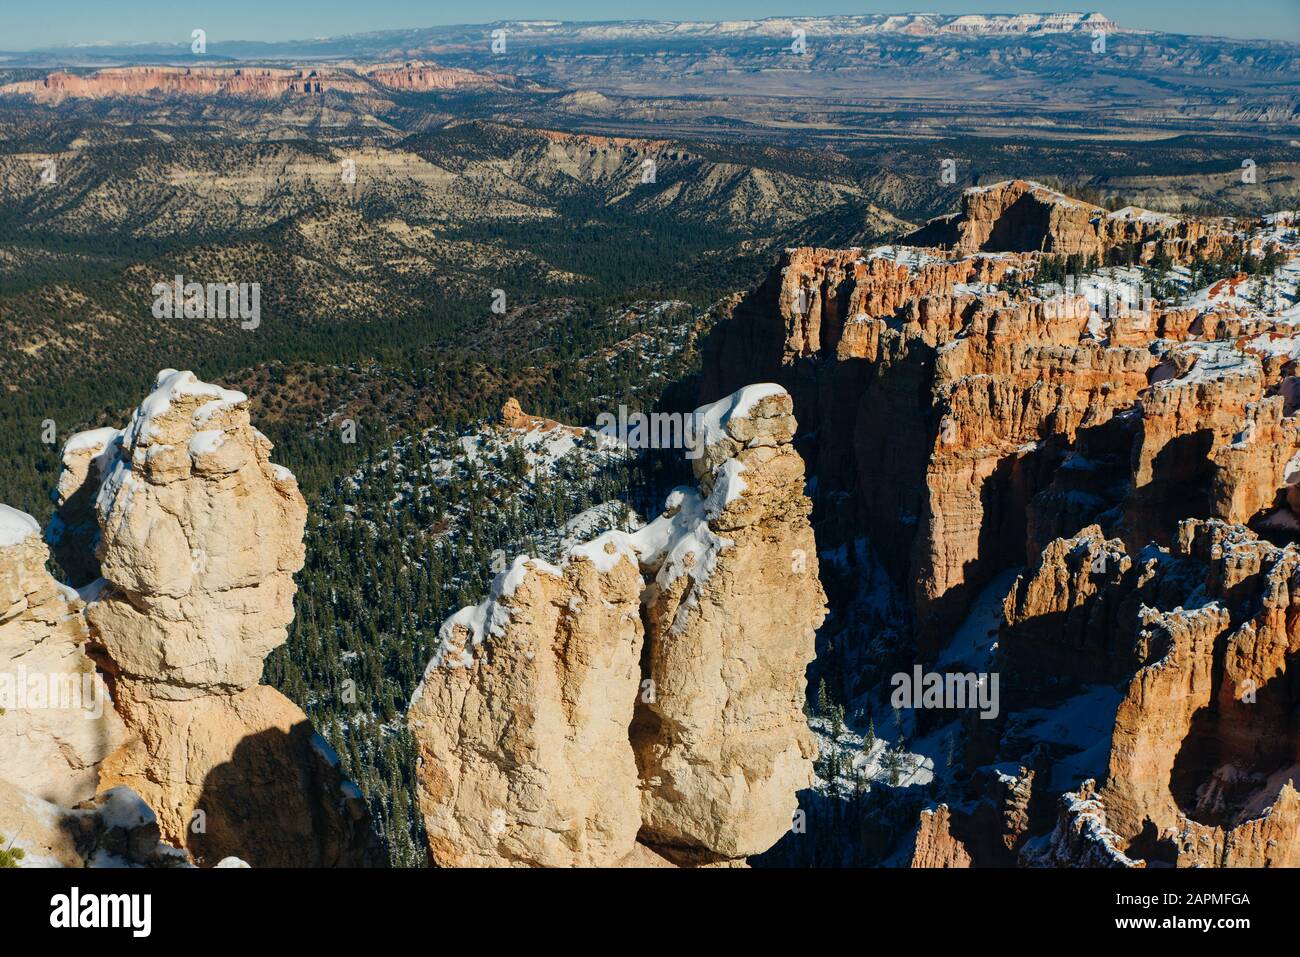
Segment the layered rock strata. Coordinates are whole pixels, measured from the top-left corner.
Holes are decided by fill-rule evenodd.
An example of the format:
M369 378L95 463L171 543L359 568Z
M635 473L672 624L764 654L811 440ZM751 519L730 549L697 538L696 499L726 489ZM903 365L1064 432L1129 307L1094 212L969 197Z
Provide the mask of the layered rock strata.
M1164 254L1176 262L1188 262L1198 254L1210 257L1229 241L1228 233L1203 220L1183 218L1130 206L1113 211L1069 197L1033 181L1013 180L965 190L960 212L938 218L903 239L908 245L944 247L964 254L982 251L1017 251L1093 257L1101 262L1112 248L1132 247L1143 262Z
M1292 641L1270 600L1285 606L1284 570L1222 580L1205 536L1247 541L1234 561L1281 568L1300 528L1296 300L1294 263L1267 282L1242 274L1195 288L1189 281L1225 252L1294 258L1298 247L1283 215L1256 222L1199 221L1130 209L1110 213L1030 183L1013 182L967 192L961 211L907 238L918 245L846 250L792 249L705 342L702 399L724 394L753 370L788 387L801 428L794 442L813 464L823 549L864 536L908 597L919 659L1001 671L1002 714L996 721L965 720L956 777L919 824L907 855L916 866L1042 864L1227 866L1290 860L1294 800L1290 782L1300 734L1279 717L1293 704L1277 683ZM986 644L943 650L994 578L1026 566ZM1283 704L1243 711L1223 688L1234 668L1247 684L1268 681ZM1192 263L1155 278L1170 284L1159 297L1132 288L1153 276L1131 267L1093 268L1118 252L1122 261ZM1080 273L1055 287L1039 280L1068 257Z
M814 466L820 500L836 513L838 533L892 544L880 553L894 579L911 592L923 654L933 657L981 589L1000 571L1032 561L1048 541L1100 520L1136 548L1152 539L1167 544L1177 517L1218 517L1237 522L1263 520L1274 508L1296 449L1293 339L1223 282L1186 302L1124 299L1132 270L1080 276L1056 290L1034 284L1059 224L1050 218L1036 226L1030 250L992 239L947 250L894 246L850 250L794 249L705 341L701 399L715 399L755 372L789 388L802 429L795 442ZM1214 227L1214 243L1198 244L1205 226L1166 216L1141 228L1169 229L1209 256L1224 242L1263 243L1246 228ZM1095 233L1103 251L1131 236L1113 225ZM969 192L966 213L975 218L997 191ZM1032 199L1040 189L1009 183L1007 189Z
M436 91L493 88L514 80L510 77L416 62L373 65L359 70L333 67L291 69L248 67L212 68L141 66L109 68L82 75L58 71L36 80L26 80L0 86L0 94L29 96L39 102L58 103L69 98L101 99L111 97L169 96L195 97L221 95L256 99L267 99L328 93L363 94L379 90Z

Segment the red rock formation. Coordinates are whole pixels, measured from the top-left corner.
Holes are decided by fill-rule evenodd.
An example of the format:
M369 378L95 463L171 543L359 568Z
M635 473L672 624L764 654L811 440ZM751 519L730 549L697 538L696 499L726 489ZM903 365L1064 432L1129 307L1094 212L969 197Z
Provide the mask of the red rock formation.
M582 435L586 431L581 427L563 425L554 420L525 413L517 399L512 397L504 403L499 415L500 425L506 429L525 432L537 430L545 432L560 429L575 435Z
M971 858L964 845L950 833L950 811L948 805L940 805L935 809L922 811L913 853L910 860L910 868L967 868L972 866Z
M998 653L1009 681L1040 706L1134 667L1115 715L1105 785L1062 816L1056 843L1081 829L1080 814L1086 810L1106 827L1108 845L1129 857L1185 866L1265 866L1294 862L1300 850L1296 797L1290 783L1300 776L1300 746L1293 719L1300 697L1286 673L1300 646L1300 549L1273 547L1242 527L1217 521L1186 520L1169 550L1146 549L1136 561L1094 527L1049 546L1033 574L1022 576L1009 599ZM1096 863L1093 852L1066 840L1078 862ZM1067 863L1058 847L1049 863ZM1027 682L1025 675L1053 676Z
M1209 256L1228 240L1227 233L1201 220L1180 218L1131 206L1113 212L1075 199L1031 181L1015 180L967 190L963 195L961 212L932 220L903 241L916 246L938 246L964 253L980 251L1036 251L1060 255L1079 255L1104 260L1108 250L1117 247L1133 247L1143 263L1163 253L1177 262L1188 262L1198 254Z
M36 101L57 103L66 98L95 98L156 95L199 96L226 95L261 99L322 94L326 92L371 93L377 88L417 91L452 90L471 88L492 88L513 80L507 76L419 63L374 66L360 71L334 67L286 69L257 67L127 67L103 69L85 75L56 71L39 80L23 81L0 87L0 94L32 96Z
M1022 864L1036 867L1141 868L1146 862L1129 858L1121 849L1122 841L1107 825L1105 808L1096 797L1095 782L1090 780L1084 782L1077 793L1061 794L1057 824L1051 834L1027 846L1021 856Z
M1269 338L1285 334L1262 316L1248 316L1226 288L1194 308L1156 302L1091 310L1081 281L1050 297L1023 285L1044 263L1038 249L1102 252L1155 233L1202 253L1237 239L1227 226L1131 214L1113 215L1028 183L1013 183L967 193L955 252L896 246L865 250L794 249L705 341L701 398L724 394L749 375L768 377L788 387L805 430L796 440L812 463L822 498L841 497L839 528L892 546L881 553L894 578L911 589L923 648L932 653L962 618L970 600L1000 569L1031 561L1050 539L1072 533L1119 506L1124 520L1108 519L1131 546L1168 540L1179 517L1218 517L1237 522L1264 520L1276 507L1299 439L1285 376L1295 365ZM1007 219L1017 202L1035 213ZM1032 250L1027 252L971 252L988 247ZM1115 498L1115 487L1126 485L1128 506ZM1038 237L1021 243L998 237ZM1234 339L1206 341L1229 331Z
M407 63L398 65L378 65L364 69L363 74L386 88L413 91L439 91L469 89L489 89L513 82L514 78L501 74L487 74L465 69L443 67L427 63Z
M1089 336L1087 310L980 286L1033 267L1033 261L1018 256L935 259L920 251L885 249L864 257L860 251L794 250L706 344L704 394L726 388L742 368L775 376L791 389L800 421L820 422L816 447L809 450L822 489L848 492L858 527L874 540L897 543L885 556L897 580L913 582L913 596L928 648L961 618L969 598L1001 568L1024 561L1028 502L1047 483L1061 451L1080 431L1099 427L1135 401L1154 362L1147 349L1107 345Z
M1177 262L1254 242L1241 224L1182 220L1130 209L1111 214L1028 183L1012 183L967 193L962 211L909 238L953 248L788 249L777 268L717 326L704 346L703 399L727 391L740 375L762 375L787 385L804 430L796 439L816 475L823 548L865 534L911 599L920 656L935 658L985 583L1007 568L1030 566L1006 599L999 649L1005 715L995 722L968 721L960 798L921 822L911 859L919 865L1032 863L1109 865L1274 862L1290 859L1294 800L1287 786L1297 761L1297 732L1283 717L1295 704L1280 678L1295 647L1287 617L1291 552L1259 540L1245 525L1281 544L1300 532L1300 418L1291 326L1264 313L1238 277L1185 298L1096 311L1087 305L1117 272L1078 279L1057 294L1029 285L1051 254L1104 258L1117 247L1132 247L1139 262L1167 255ZM1224 681L1270 687L1265 706L1244 710ZM1092 737L1045 737L1033 725L1080 720ZM1231 572L1202 540L1216 535L1233 544ZM1055 796L1094 775L1103 787L1071 793L1057 809Z

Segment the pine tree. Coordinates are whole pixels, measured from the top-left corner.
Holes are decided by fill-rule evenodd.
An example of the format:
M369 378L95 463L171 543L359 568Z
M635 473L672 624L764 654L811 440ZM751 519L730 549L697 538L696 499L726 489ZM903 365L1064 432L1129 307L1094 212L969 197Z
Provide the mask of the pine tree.
M874 719L869 717L869 722L867 730L863 738L862 747L863 754L870 755L875 746L877 740L874 725Z
M881 769L886 772L888 782L891 787L898 787L900 779L900 760L897 752L891 748L886 747L881 759Z

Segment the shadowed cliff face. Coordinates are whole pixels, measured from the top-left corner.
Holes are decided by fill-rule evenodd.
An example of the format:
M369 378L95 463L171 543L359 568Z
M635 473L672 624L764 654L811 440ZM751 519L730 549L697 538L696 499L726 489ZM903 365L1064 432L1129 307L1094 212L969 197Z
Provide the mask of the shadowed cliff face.
M1242 528L1217 521L1181 523L1172 547L1129 556L1117 540L1106 541L1096 526L1048 547L1039 566L1019 580L1009 599L999 652L1005 670L1038 706L1062 700L1104 681L1125 689L1115 714L1105 783L1089 798L1087 812L1104 821L1111 845L1131 858L1181 866L1223 865L1292 866L1298 852L1292 782L1300 771L1300 732L1294 717L1300 698L1292 671L1300 641L1296 626L1297 553L1294 545L1279 550ZM1073 801L1051 839L1059 845L1082 809ZM1030 859L1050 852L1042 843L1027 850ZM1051 853L1067 864L1070 857L1058 846ZM1282 836L1255 841L1261 829Z
M1136 245L1139 258L1184 261L1242 247L1294 256L1294 243L1265 239L1272 222L1203 223L1129 209L1110 213L1031 184L1014 182L967 192L961 211L911 237L951 248L793 249L712 333L705 347L702 398L724 393L747 369L760 368L790 389L801 428L794 441L813 465L815 524L823 551L865 535L909 598L917 658L937 661L979 594L996 576L1027 567L1006 598L996 645L1004 711L995 721L966 720L957 777L937 792L956 802L922 818L911 859L919 866L1214 864L1281 863L1297 853L1291 780L1300 746L1293 681L1284 676L1296 649L1289 592L1297 518L1292 493L1300 444L1294 401L1296 364L1287 319L1238 291L1244 276L1133 306L1098 309L1097 291L1124 271L1090 269L1065 288L1043 288L1035 279L1061 253L1104 260L1112 250ZM1044 725L1074 728L1044 739ZM1233 688L1253 687L1248 704Z
M826 546L859 534L891 544L881 557L896 579L911 590L922 650L931 655L964 615L971 600L999 571L1031 561L1051 536L1072 533L1119 506L1124 516L1106 519L1133 547L1154 540L1167 544L1178 518L1210 516L1245 522L1273 508L1283 469L1296 447L1295 426L1279 393L1289 376L1268 342L1279 333L1216 285L1197 309L1151 299L1141 309L1104 303L1107 313L1088 306L1105 281L1080 277L1077 285L1045 293L1027 285L1044 266L1042 249L1104 255L1121 244L1141 242L1142 254L1208 255L1248 236L1250 224L1216 226L1133 210L1112 214L1029 183L1019 181L967 191L962 212L913 236L935 240L939 229L952 232L953 251L897 246L847 250L792 249L705 342L701 399L726 393L754 369L789 388L801 427L795 443L813 464L818 500L835 519ZM1260 438L1239 449L1234 433L1250 422ZM1097 464L1078 453L1085 448L1097 452Z
M187 845L199 865L211 865L231 856L240 857L253 867L350 867L380 864L366 826L367 810L359 790L341 777L337 757L308 721L301 720L285 729L276 727L243 736L232 748L229 759L208 770L194 808L203 811L201 832L192 819ZM258 794L257 800L231 800L241 792Z
M1027 511L1032 498L1046 487L1067 446L1081 430L1096 428L1136 401L1153 360L1143 348L1106 345L1087 337L1087 316L988 286L1035 267L1036 259L1013 255L952 258L887 246L873 251L791 250L771 279L743 301L706 344L703 395L724 390L747 368L774 369L793 395L804 434L795 439L815 465L819 498L833 505L840 532L892 543L883 558L898 582L910 582L924 646L934 651L942 634L959 622L971 597L1001 569L1024 562ZM832 351L825 348L827 324L843 323Z

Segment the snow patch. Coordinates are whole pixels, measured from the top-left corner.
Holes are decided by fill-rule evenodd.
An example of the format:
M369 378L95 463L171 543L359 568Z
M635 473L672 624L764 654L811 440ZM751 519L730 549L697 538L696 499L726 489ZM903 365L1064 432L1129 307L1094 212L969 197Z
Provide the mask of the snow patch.
M785 395L786 391L782 386L771 383L760 383L747 386L716 402L697 408L694 413L697 421L697 438L706 448L729 437L727 427L732 419L746 418L759 401L777 395ZM699 446L691 445L692 450Z
M6 547L16 545L34 536L40 536L40 526L34 518L26 513L6 505L0 504L0 547Z
M193 416L194 425L202 425L215 413L247 401L247 396L239 392L200 381L193 372L164 369L158 373L154 389L135 410L123 435L126 445L133 447L143 439L151 439L158 434L156 420L169 412L173 403L185 397L206 397L212 400L197 408Z
M104 799L99 808L99 813L105 827L109 829L120 828L128 830L155 823L157 818L146 802L132 790L125 786L117 786L104 793Z
M63 455L67 456L71 453L89 450L96 451L104 449L123 433L119 429L111 427L105 427L80 432L73 435L66 441L63 450Z
M714 473L714 486L705 503L705 513L710 520L720 516L727 506L738 499L748 486L740 476L746 467L736 458L726 460Z
M189 441L188 446L189 453L193 457L214 453L224 445L225 439L225 432L221 430L203 430L195 433Z

